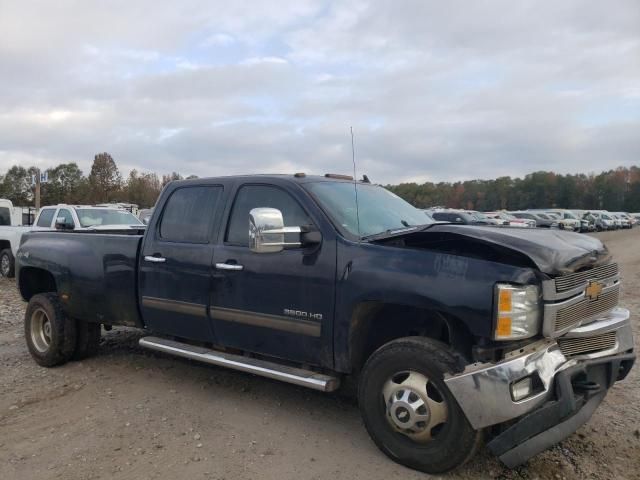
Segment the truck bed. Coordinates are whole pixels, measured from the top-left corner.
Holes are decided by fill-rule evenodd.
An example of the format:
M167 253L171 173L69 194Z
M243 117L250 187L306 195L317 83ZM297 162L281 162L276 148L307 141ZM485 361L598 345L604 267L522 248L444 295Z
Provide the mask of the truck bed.
M143 236L136 230L128 231L115 230L111 232L99 231L68 232L50 231L32 231L24 234L20 248L21 266L17 274L21 289L20 274L30 268L41 268L53 274L57 290L69 315L79 319L111 325L143 326L138 307L137 276L138 255Z

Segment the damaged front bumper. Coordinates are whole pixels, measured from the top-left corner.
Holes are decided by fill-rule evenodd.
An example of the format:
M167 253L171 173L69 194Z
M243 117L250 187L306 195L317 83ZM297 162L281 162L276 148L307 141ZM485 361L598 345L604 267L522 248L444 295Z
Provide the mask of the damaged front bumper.
M513 423L506 430L489 443L489 447L508 466L513 467L567 437L589 419L613 383L624 378L634 363L633 340L628 309L616 308L599 320L571 330L558 339L546 339L509 354L499 363L470 365L460 374L446 378L445 382L474 428L478 429L507 422ZM514 400L512 386L527 377L531 378L532 391L530 395L519 401Z

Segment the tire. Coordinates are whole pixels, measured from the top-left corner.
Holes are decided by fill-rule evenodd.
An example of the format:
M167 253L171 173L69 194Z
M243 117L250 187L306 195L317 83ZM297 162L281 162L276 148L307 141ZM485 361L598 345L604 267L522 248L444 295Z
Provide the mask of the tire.
M410 468L431 474L443 473L462 465L474 455L482 439L482 432L473 429L453 396L444 383L444 374L462 371L465 362L456 352L443 343L423 337L406 337L385 344L370 356L362 372L358 394L360 408L367 431L379 449L394 461ZM426 378L428 386L423 389L429 398L427 402L429 415L429 422L417 422L418 432L412 439L406 432L402 433L392 418L394 414L398 422L402 422L405 417L410 424L414 414L426 414L422 406L410 414L398 398L401 394L406 401L415 404L416 399L425 399L413 392L414 397L404 396L409 389L403 389L405 382L422 387ZM444 423L438 422L435 417L447 419ZM383 391L392 392L388 397ZM386 398L397 400L386 402Z
M7 278L13 278L15 274L15 260L10 248L0 251L0 275Z
M25 313L25 337L29 351L36 362L40 365L46 367L52 367L66 363L74 353L76 346L76 322L67 316L62 309L56 293L46 293L33 296L30 300Z
M98 350L101 336L101 324L81 321L77 319L76 324L76 343L75 350L72 356L71 360L82 360L90 357L96 354Z

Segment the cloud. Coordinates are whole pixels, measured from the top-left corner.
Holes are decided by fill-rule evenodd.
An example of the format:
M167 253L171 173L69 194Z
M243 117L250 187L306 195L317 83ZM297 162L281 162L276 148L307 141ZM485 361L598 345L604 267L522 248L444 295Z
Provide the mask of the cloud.
M415 1L323 2L313 0L206 2L115 1L104 4L65 0L58 2L8 2L0 7L0 172L15 164L37 164L44 167L75 160L87 172L95 152L109 151L122 168L205 175L270 172L349 172L351 167L349 126L355 127L358 169L377 182L434 181L516 175L545 168L561 172L591 172L639 162L640 144L640 36L640 5L634 0L622 0L614 7L604 2Z

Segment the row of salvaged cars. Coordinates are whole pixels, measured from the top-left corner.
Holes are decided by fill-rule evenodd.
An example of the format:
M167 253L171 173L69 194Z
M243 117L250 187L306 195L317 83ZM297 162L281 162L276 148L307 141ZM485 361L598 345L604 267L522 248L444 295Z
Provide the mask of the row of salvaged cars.
M440 207L433 207L425 210L426 214L435 221L472 225L484 225L505 226L525 228L551 228L579 232L587 232L626 229L631 228L640 221L640 213L614 212L603 210L555 209L532 209L513 211L502 210L498 211L482 212L472 210L452 209Z

